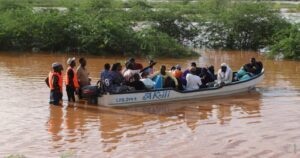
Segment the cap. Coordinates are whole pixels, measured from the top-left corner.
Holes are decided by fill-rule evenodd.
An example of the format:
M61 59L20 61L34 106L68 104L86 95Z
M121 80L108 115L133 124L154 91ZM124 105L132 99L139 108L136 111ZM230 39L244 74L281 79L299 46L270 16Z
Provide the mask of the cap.
M68 58L67 63L69 65L74 61L76 60L74 56L73 58Z
M181 69L181 65L178 64L174 67L176 67L176 69Z
M52 63L52 68L55 68L60 66L60 64L56 62L54 63Z

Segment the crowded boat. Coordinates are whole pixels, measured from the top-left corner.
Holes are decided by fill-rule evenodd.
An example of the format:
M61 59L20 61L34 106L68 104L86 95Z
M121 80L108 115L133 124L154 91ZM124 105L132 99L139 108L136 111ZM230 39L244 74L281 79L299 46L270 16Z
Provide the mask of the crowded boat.
M251 58L249 63L244 64L237 72L233 72L229 64L223 63L218 67L218 70L215 74L215 67L212 65L205 67L198 67L196 62L190 63L189 67L185 68L178 64L169 68L162 63L157 71L154 66L158 63L151 59L146 67L134 60L134 58L129 58L123 66L121 63L105 63L99 77L98 86L92 86L89 74L86 68L87 62L85 58L79 58L79 65L76 69L76 60L74 57L67 60L68 67L65 76L65 82L66 90L69 102L75 102L75 94L80 99L92 96L97 97L106 94L123 94L137 92L159 91L169 89L184 93L211 88L220 87L241 81L247 81L261 73L263 70L263 66L262 62L258 61L254 58ZM63 88L63 76L62 72L63 68L62 64L56 63L52 63L52 69L45 81L50 89L50 104L59 105L60 100L62 100Z

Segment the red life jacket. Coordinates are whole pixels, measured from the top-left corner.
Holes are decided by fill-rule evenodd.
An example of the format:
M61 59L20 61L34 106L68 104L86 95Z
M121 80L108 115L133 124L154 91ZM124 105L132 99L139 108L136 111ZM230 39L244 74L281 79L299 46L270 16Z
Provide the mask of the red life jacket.
M49 75L49 86L51 90L54 90L53 81L53 76L57 76L59 80L58 82L60 89L61 94L63 92L62 89L63 85L62 87L63 83L63 80L62 75L57 72L50 72Z
M68 71L71 69L72 70L74 75L73 78L74 87L77 88L79 88L79 83L78 82L76 70L75 72L74 69L70 67L69 66L66 72L66 85L69 85L70 81L69 82Z

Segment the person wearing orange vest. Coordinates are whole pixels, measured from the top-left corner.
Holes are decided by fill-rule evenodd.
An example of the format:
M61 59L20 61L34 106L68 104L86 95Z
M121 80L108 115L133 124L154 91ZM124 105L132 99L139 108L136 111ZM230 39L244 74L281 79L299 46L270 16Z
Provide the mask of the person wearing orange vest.
M75 91L77 94L79 87L79 85L76 72L74 68L75 68L76 64L75 59L75 57L71 58L70 57L67 61L67 63L69 66L66 72L66 89L68 97L68 101L71 102L75 102Z
M50 102L48 103L55 105L59 105L59 102L62 98L62 87L63 81L61 72L63 68L62 69L62 65L57 63L53 63L52 65L53 71L50 72L48 77L45 79L46 83L50 89Z

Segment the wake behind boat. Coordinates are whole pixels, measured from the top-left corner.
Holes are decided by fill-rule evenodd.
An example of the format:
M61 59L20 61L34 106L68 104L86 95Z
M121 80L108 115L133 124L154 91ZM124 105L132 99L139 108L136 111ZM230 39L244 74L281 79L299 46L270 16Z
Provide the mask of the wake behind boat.
M165 89L145 91L138 91L130 92L115 94L104 94L98 98L98 105L101 105L111 107L118 107L136 105L153 103L160 102L164 102L182 100L198 98L197 99L203 98L220 96L238 94L236 93L246 92L254 89L256 85L263 80L264 76L264 69L258 74L247 80L243 81L238 81L229 83L222 86L213 87L209 88L203 88L198 90L186 91L180 91L172 89Z

